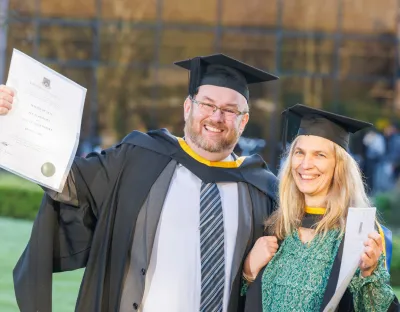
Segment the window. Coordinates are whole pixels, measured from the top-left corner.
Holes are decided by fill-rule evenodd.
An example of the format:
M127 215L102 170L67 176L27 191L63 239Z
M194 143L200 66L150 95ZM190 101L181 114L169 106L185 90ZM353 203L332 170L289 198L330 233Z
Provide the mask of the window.
M166 22L172 22L198 24L208 24L215 25L217 18L217 0L188 1L186 0L163 0L163 14L162 19Z
M393 87L389 81L379 80L373 82L351 81L341 80L339 83L340 97L339 106L338 108L340 112L357 118L375 123L377 118L392 117L393 111L394 95Z
M92 18L96 16L96 0L87 0L83 1L79 0L57 1L50 1L40 1L40 15L48 17L56 17L79 18ZM35 0L25 1L26 2L35 2Z
M283 38L282 43L282 49L281 70L287 72L301 72L325 74L331 73L333 68L333 61L334 43L332 40L309 38Z
M150 76L151 68L143 69L131 69L125 66L114 67L116 68L104 67L100 67L97 72L98 86L98 117L100 134L106 137L105 146L109 146L122 139L125 135L133 130L140 130L145 131L148 129L151 118L152 92L154 84Z
M276 23L277 19L277 2L279 1L251 0L246 1L240 0L222 0L222 24L225 26L270 26L274 27Z
M300 77L284 77L280 79L281 87L281 93L280 98L281 106L280 110L282 111L286 108L294 105L298 103L318 108L331 110L333 106L333 101L335 100L333 87L334 85L334 81L330 79L324 78Z
M11 58L13 48L17 49L33 57L33 43L35 39L35 29L32 24L18 23L13 23L8 26L7 45L7 55Z
M184 121L183 114L183 105L188 93L188 75L187 71L179 68L161 68L158 73L157 96L152 106L152 111L154 112L155 124L157 128L166 128L175 135L183 136Z
M151 63L154 59L155 34L153 29L133 29L128 26L119 27L112 25L101 27L100 38L100 59L104 62L115 62L119 64L142 63Z
M92 134L91 131L91 123L94 122L94 116L91 116L92 106L92 95L94 91L92 87L92 68L75 68L65 67L58 65L50 65L51 68L87 89L82 120L81 133L81 137L87 137Z
M25 16L34 16L36 11L37 3L37 1L16 0L11 0L13 1L9 1L9 14L11 18L14 18L18 19L18 17Z
M223 32L221 40L221 51L226 54L241 61L248 63L253 66L258 67L267 71L273 71L275 68L275 37L270 35L265 35L245 34L233 32Z
M88 27L77 27L53 25L42 25L40 28L40 38L39 55L44 58L63 60L88 60L92 59L93 43L93 38L92 29Z
M396 58L395 57L395 37L391 40L385 41L368 41L348 40L344 40L340 49L340 73L342 78L351 75L362 76L368 78L368 76L377 76L386 77L390 79L393 77L396 66L395 63Z
M374 0L365 0L363 1L343 1L343 32L360 33L366 33L370 34L372 33L379 34L386 33L395 34L396 30L396 24L398 8L398 0L382 0L378 1Z
M107 19L114 19L130 21L154 21L156 18L157 7L156 6L157 0L148 0L144 1L140 0L102 0L102 18Z
M338 5L339 1L304 0L286 0L283 4L283 26L285 29L296 30L320 31L333 32L337 30L337 19Z
M212 54L214 51L214 39L215 35L214 32L192 31L164 29L162 33L162 37L160 51L159 55L161 64L169 65L173 64L173 62L197 56Z

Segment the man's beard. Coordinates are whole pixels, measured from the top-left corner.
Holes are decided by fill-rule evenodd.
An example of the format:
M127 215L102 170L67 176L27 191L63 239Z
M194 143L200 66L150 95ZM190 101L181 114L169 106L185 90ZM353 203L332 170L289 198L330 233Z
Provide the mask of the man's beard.
M239 139L240 135L239 131L235 128L228 136L220 139L218 141L209 139L203 137L201 133L201 128L205 125L197 124L198 128L193 121L192 111L190 114L185 124L185 130L184 128L185 135L189 137L192 142L198 147L208 152L215 153L219 153L230 149L235 146ZM220 128L218 124L208 122L207 124L211 126L216 128Z

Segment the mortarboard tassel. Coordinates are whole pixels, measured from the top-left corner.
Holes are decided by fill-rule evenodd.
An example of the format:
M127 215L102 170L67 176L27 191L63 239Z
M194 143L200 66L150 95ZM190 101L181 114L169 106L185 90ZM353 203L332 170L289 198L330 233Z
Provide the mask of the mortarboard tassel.
M194 97L200 84L202 71L201 70L201 59L200 57L196 57L192 59L191 58L190 68L189 89L189 95L193 97Z

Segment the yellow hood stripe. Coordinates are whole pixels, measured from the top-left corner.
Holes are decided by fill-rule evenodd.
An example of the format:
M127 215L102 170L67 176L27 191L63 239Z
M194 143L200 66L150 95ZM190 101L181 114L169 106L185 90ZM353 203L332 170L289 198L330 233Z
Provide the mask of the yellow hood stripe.
M216 162L210 161L200 156L193 151L185 141L183 138L177 138L181 148L190 156L199 162L206 165L210 167L231 168L238 168L242 164L245 159L245 157L240 157L235 161L220 161Z
M326 211L326 208L314 207L305 207L305 212L309 214L320 215L324 215Z
M381 226L380 225L376 220L376 224L378 228L378 231L382 239L382 240L383 253L385 258L386 260L386 245L384 233ZM385 260L384 262L385 267L386 269L387 264Z

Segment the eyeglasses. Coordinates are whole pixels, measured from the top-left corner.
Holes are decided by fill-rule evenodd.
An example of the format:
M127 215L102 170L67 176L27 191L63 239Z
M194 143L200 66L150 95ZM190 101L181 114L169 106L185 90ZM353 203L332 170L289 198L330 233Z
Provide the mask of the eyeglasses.
M203 114L210 115L210 116L214 114L217 110L220 110L221 112L227 120L233 120L240 116L245 114L249 112L246 111L242 112L233 108L221 108L213 104L203 102L195 100L192 96L189 96L189 98L193 103L197 104L200 110Z

